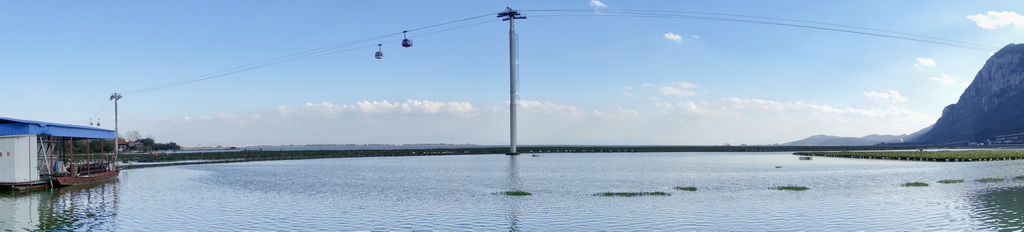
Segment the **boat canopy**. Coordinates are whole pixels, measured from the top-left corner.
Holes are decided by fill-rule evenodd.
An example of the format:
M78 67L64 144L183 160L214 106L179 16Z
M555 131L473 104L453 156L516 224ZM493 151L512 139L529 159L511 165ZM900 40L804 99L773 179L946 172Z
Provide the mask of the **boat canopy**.
M114 130L105 129L94 127L36 121L0 117L0 136L17 135L32 135L45 134L53 136L64 137L99 139L111 139L115 138L115 134Z

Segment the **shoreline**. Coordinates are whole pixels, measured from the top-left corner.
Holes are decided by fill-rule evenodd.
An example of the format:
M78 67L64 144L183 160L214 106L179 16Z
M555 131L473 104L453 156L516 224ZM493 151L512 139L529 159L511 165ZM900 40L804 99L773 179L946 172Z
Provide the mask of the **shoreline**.
M869 151L853 152L849 151L827 152L820 151L810 152L798 152L792 155L805 156L834 157L839 158L871 159L903 160L910 161L945 162L967 162L990 161L1017 160L1024 159L1024 150L962 150L958 151Z
M470 155L504 154L508 152L508 147L480 147L476 148L439 148L417 149L377 149L355 150L314 150L268 151L248 150L244 151L147 154L126 155L118 158L122 161L119 166L125 169L185 165L263 161L334 158L377 157L413 156ZM826 152L859 151L938 149L952 149L961 147L937 146L522 146L517 149L523 154L564 153L637 153L660 152L796 152L800 154L814 154ZM989 149L996 148L1009 148L1005 147L984 147ZM857 154L869 154L862 152L857 152ZM131 165L120 165L126 163Z

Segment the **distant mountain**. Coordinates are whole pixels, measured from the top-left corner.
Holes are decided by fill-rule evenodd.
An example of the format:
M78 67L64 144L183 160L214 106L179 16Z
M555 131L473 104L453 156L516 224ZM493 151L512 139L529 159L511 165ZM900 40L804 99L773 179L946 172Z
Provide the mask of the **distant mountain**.
M788 146L862 146L873 145L881 143L898 143L906 139L911 136L906 134L900 135L881 135L874 134L858 138L854 137L844 137L825 135L816 135L800 140L781 144Z
M933 144L947 144L994 141L998 138L1006 139L1007 135L1024 133L1024 86L1024 44L1010 44L993 54L986 62L974 79L961 96L957 103L949 105L943 110L942 115L933 126L931 130L917 138L914 142Z

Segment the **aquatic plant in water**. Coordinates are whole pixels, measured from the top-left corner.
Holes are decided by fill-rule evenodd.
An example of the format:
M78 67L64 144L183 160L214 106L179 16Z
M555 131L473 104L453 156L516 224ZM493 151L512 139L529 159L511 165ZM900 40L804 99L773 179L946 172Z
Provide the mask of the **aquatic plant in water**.
M768 189L780 190L784 190L799 191L808 190L808 188L807 187L799 186L779 186L775 187L772 187Z
M910 182L903 184L900 186L905 187L927 187L928 185L927 183L919 182Z
M497 193L502 195L519 196L528 196L533 194L528 192L522 191L507 191L503 192Z
M979 179L975 181L982 182L1000 182L1005 180L1002 178L982 178L984 179Z
M948 184L957 183L961 183L965 181L961 179L957 179L959 180L941 180L937 182L939 183Z
M688 191L697 191L697 188L695 187L675 187L673 188L677 190Z
M595 194L597 196L622 196L626 197L641 196L670 196L671 194L664 192L604 192Z

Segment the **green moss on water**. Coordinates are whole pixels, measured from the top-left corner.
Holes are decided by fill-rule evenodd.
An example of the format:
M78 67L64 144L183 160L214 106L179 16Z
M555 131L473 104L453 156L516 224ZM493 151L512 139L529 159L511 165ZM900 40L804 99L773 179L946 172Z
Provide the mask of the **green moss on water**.
M928 185L927 183L919 182L910 182L900 185L903 187L927 187Z
M979 179L975 181L982 182L1000 182L1005 180L1002 178L982 178L984 179Z
M675 187L673 188L677 190L688 191L697 191L697 188L695 187Z
M957 183L961 183L965 181L961 179L957 179L959 180L941 180L937 182L939 183L948 184Z
M1024 176L1018 176L1013 179L1024 179Z
M621 196L625 197L642 196L670 196L671 194L664 192L604 192L595 194L597 196Z
M497 193L502 195L517 196L528 196L533 194L528 192L522 191L507 191L503 192Z
M772 187L768 189L779 190L784 190L797 191L801 191L808 190L809 188L801 186L779 186L775 187Z

